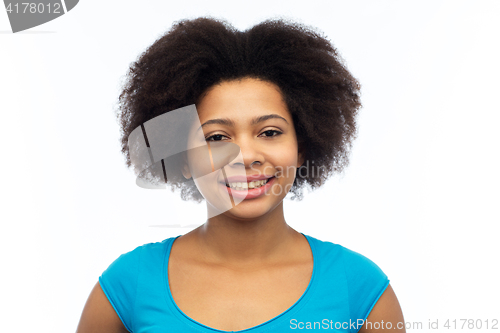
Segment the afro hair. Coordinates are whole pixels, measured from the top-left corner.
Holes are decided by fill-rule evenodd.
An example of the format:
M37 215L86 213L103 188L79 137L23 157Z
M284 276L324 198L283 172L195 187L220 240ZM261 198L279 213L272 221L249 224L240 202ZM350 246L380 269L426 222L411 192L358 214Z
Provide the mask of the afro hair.
M191 20L182 20L175 23L170 30L159 38L131 64L120 96L116 114L121 128L121 147L128 167L132 166L128 149L128 137L133 130L145 122L167 112L192 104L197 104L209 89L218 83L250 77L274 83L279 87L293 120L300 149L304 155L304 163L297 171L295 180L290 190L294 195L291 199L302 199L305 183L313 189L320 187L333 173L341 172L348 163L348 157L356 131L356 116L360 106L360 85L347 69L338 52L324 36L310 27L280 19L267 20L244 31L237 30L224 20L203 17ZM200 202L203 198L192 180L187 182L171 182L171 189L180 188L183 201L191 199Z

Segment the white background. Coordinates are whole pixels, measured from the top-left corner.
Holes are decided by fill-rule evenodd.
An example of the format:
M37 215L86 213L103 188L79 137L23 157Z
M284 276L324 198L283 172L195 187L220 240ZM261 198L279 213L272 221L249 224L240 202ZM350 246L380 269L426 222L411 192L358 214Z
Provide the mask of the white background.
M11 34L6 11L0 10L1 209L1 332L74 332L87 297L102 271L121 254L143 244L186 233L193 228L152 228L151 224L202 224L205 219L205 205L182 201L175 192L137 188L132 171L126 170L119 146L119 128L113 114L121 82L130 63L177 20L207 15L226 19L236 27L243 30L268 18L285 17L318 28L333 42L362 86L362 109L359 118L359 135L352 152L351 163L343 176L333 178L321 189L307 195L303 202L285 201L286 221L298 231L351 248L376 262L388 275L403 309L406 321L422 321L426 332L428 321L438 319L441 327L446 319L500 319L498 241L500 169L499 145L500 7L500 1L272 1L85 1L62 17L24 32Z

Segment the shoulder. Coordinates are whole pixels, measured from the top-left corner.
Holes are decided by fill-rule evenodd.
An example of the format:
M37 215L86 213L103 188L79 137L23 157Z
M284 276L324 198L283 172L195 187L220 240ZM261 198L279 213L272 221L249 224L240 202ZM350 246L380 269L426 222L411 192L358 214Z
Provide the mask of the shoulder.
M361 270L374 270L383 273L379 266L367 257L357 252L335 243L328 241L323 241L310 236L304 235L309 241L316 255L323 261L327 260L336 261L340 261L351 274Z
M162 241L156 242L146 243L120 255L115 261L131 261L144 259L148 259L152 256L156 256L164 254L168 249L173 242L178 236L172 237L165 239Z
M353 276L357 276L367 274L373 274L387 278L387 277L380 267L377 264L367 257L357 252L347 248L339 245L344 266L347 274Z
M118 256L109 266L105 272L119 271L122 273L133 272L139 268L139 264L144 261L152 260L156 257L161 257L167 249L169 244L176 238L174 237L168 238L160 242L156 242L148 243L138 246L135 248Z
M99 278L99 285L127 329L130 331L132 326L132 315L134 312L134 305L137 297L137 293L139 276L145 274L157 274L157 271L151 272L151 269L161 269L161 262L165 256L169 246L176 237L172 237L159 242L145 244L137 247L132 250L122 254L109 265Z
M322 241L312 237L307 236L317 255L317 258L323 268L322 271L329 276L334 270L338 276L342 276L343 283L342 284L345 288L349 311L351 318L362 319L366 319L371 310L381 296L389 285L389 280L387 276L377 264L367 257L357 252L338 244L327 241Z
M322 262L329 261L341 262L345 270L347 275L354 275L366 273L374 273L385 276L380 267L367 257L357 252L335 243L328 241L323 241L310 236L305 235L308 239L317 255Z
M118 256L99 277L99 281L105 293L109 290L116 289L118 285L122 291L127 290L128 294L133 294L134 284L136 278L143 265L160 258L173 238L168 238L161 242L149 243L138 246L135 248Z

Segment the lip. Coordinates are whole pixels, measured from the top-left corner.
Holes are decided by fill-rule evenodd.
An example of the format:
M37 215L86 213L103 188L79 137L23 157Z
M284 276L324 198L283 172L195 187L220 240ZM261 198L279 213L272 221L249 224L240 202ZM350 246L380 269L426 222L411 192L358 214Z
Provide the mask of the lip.
M257 180L262 180L274 177L274 175L251 175L249 176L237 175L235 176L230 176L226 178L227 182L249 182Z
M271 176L270 177L260 178L263 179L272 178L265 185L258 188L250 189L242 191L227 187L225 183L220 185L222 186L228 191L229 195L235 198L240 199L253 199L264 195L271 187L274 183L275 181L275 177ZM258 179L253 179L256 180L260 180ZM230 179L232 178L227 178Z

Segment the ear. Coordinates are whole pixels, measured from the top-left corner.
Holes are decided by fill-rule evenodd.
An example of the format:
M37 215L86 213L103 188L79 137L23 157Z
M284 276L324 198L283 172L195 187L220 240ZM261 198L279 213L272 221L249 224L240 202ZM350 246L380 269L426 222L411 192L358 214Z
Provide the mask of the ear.
M297 168L301 167L304 163L305 159L305 147L303 143L301 142L299 142L298 145L298 155L297 164Z
M190 179L192 176L187 162L187 158L185 154L184 153L183 159L183 163L181 172L185 179Z
M182 174L186 179L190 179L192 175L191 174L189 168L187 164L184 164L182 168Z

